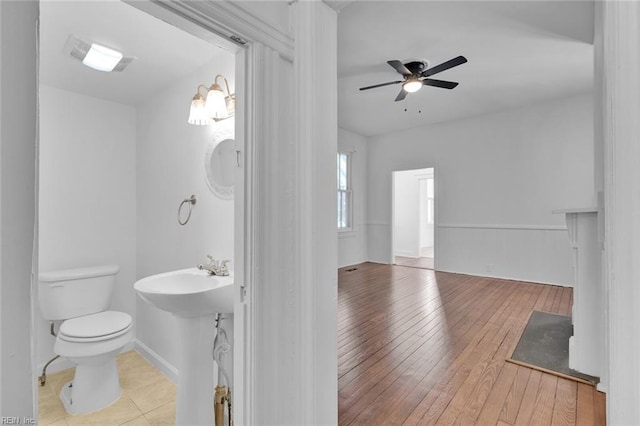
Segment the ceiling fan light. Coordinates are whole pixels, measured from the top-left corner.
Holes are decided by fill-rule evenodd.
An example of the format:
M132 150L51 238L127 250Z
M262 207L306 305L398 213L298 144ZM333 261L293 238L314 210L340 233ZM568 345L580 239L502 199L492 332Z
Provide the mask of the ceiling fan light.
M416 92L422 88L423 84L420 80L416 79L410 79L403 84L403 89L407 92L412 93Z

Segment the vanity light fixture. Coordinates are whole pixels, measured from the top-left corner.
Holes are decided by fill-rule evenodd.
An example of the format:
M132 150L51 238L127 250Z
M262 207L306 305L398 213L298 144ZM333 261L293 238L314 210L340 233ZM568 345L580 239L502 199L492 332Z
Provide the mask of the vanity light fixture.
M214 82L208 89L203 85L197 86L197 91L192 100L188 122L195 125L205 125L220 121L235 115L235 94L231 94L227 79L221 75L216 75ZM227 94L225 95L222 88L218 83L219 78L224 81ZM201 94L200 88L207 90L206 97Z
M85 65L93 69L105 72L110 72L114 71L119 72L123 71L135 58L133 57L126 57L120 52L116 50L97 43L89 43L82 40L74 35L69 35L63 51L72 57L80 61Z

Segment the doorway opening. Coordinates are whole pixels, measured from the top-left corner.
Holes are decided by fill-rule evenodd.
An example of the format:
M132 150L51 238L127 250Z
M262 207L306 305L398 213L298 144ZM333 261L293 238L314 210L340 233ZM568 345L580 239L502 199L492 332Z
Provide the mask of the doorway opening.
M233 189L243 191L242 172L235 153L214 158L222 146L234 141L235 123L243 124L242 101L235 114L205 127L188 115L194 95L205 97L205 88L217 81L229 99L243 81L243 49L211 33L159 18L138 6L153 10L151 2L44 2L40 4L39 153L37 270L41 272L65 271L103 265L117 265L108 309L120 313L136 336L122 343L117 375L123 395L114 409L122 423L139 419L173 423L181 406L176 390L181 355L177 350L176 318L137 297L132 284L140 278L160 273L191 268L206 260L208 254L218 259L231 259L230 270L242 270L244 259L234 254L242 236L243 210L242 197L233 198ZM54 318L42 312L37 297L31 302L34 314L32 342L34 371L40 376L35 404L41 424L72 417L73 397L60 398L62 388L72 389L77 365L65 357L56 357L54 327L58 330L66 317ZM75 53L62 52L73 34L73 43L101 43L130 55L131 66L111 72L87 68ZM223 381L234 386L234 406L242 408L242 381L233 378L229 364ZM161 390L146 407L135 401L143 388L150 386ZM218 367L203 362L199 372L215 383L221 383ZM198 204L186 219L181 200L190 198ZM228 340L243 339L243 327L227 328ZM93 411L97 419L104 404L93 410L78 409L77 413ZM227 354L243 360L241 352Z
M436 229L435 224L435 178L434 167L393 172L393 187L392 208L393 214L392 235L392 263L397 265L435 270Z

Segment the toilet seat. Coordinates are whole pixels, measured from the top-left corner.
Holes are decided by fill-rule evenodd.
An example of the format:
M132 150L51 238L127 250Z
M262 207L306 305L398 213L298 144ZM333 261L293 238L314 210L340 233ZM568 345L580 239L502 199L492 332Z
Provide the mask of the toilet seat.
M131 316L125 313L116 311L106 311L98 313L70 319L63 322L58 333L58 338L65 341L83 343L97 342L112 339L127 333L131 328L133 322Z

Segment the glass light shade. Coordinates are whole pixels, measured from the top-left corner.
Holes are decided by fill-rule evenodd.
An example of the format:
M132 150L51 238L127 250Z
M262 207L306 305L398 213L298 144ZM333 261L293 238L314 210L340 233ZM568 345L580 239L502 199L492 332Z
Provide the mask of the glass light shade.
M188 121L189 124L200 125L206 125L211 124L211 120L205 107L205 103L204 99L200 96L193 99L190 110Z
M412 93L416 92L422 88L423 84L420 80L414 79L416 80L410 80L404 83L403 85L403 89L407 92Z
M206 109L209 117L216 119L223 119L228 117L228 113L226 105L225 98L224 94L221 88L215 83L210 89L207 95L206 100Z
M113 70L123 57L122 53L98 44L92 43L90 48L85 57L83 58L82 63L87 66L100 71L109 72Z

